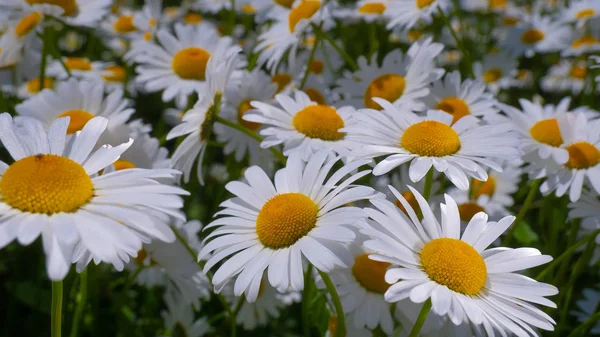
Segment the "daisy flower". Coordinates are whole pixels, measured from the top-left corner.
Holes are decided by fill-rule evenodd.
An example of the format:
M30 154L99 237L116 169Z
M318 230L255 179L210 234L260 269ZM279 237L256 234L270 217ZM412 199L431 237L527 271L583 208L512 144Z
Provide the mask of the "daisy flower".
M71 77L83 79L97 80L100 76L101 71L108 66L108 62L96 61L91 61L87 58L73 57L62 57L62 63L57 60L51 60L48 64L46 71L47 76L55 77L60 80L66 80ZM65 66L69 69L71 75L65 70Z
M354 148L351 156L371 158L385 156L387 157L376 165L372 173L377 176L384 174L401 165L410 162L409 177L414 182L421 180L433 166L439 172L443 172L456 187L465 190L469 188L469 176L486 182L488 175L484 168L486 166L498 171L503 169L493 160L502 159L510 160L516 158L520 153L517 148L518 140L510 131L510 125L506 123L495 125L479 125L479 120L473 116L465 116L452 125L453 117L440 110L429 110L424 117L411 112L399 110L388 102L381 99L376 99L378 103L384 107L384 111L368 110L360 110L353 117L353 123L340 131L348 132L348 138L357 143L363 144L362 148Z
M36 77L32 79L21 84L18 89L17 94L20 98L25 100L34 96L38 94L41 90L46 89L53 89L55 82L53 78L49 77L44 78L43 88L41 86L40 79Z
M593 315L597 312L597 309L600 305L600 288L597 284L595 288L587 288L582 291L583 295L581 299L576 302L577 310L570 314L574 315L579 323L582 324ZM596 323L588 330L591 335L600 334L600 322L596 321Z
M364 209L373 221L372 228L365 228L360 231L372 238L363 245L375 253L369 257L377 261L389 263L393 266L386 271L385 280L391 285L384 295L387 302L395 302L408 298L413 302L420 303L431 300L433 312L441 316L448 316L455 325L466 323L483 326L488 336L494 336L497 330L502 335L513 333L519 336L537 335L531 327L547 330L554 330L552 318L530 303L535 303L555 308L555 304L544 297L557 294L559 289L514 272L542 265L552 260L551 256L543 255L535 248L498 248L486 249L494 241L514 222L514 216L506 217L497 222L487 222L487 215L481 212L471 220L461 236L459 210L454 200L449 196L445 195L445 204L441 204L441 224L433 214L427 202L416 190L412 189L422 211L424 220L419 220L407 201L397 191L392 190L397 199L404 205L410 215L408 217L387 200L370 200L374 207Z
M162 21L162 0L146 0L144 5L141 11L135 13L133 20L133 25L143 32L142 37L142 41L150 41L154 38L155 34L159 27L159 25Z
M362 0L346 8L341 8L336 10L333 15L337 18L345 20L349 19L357 21L361 20L369 23L377 21L385 20L384 13L390 0Z
M444 79L434 82L429 95L423 98L428 109L433 109L442 110L453 116L452 125L466 115L471 115L484 118L495 115L497 112L495 108L497 102L493 95L485 92L486 87L483 82L470 79L466 79L461 83L461 76L459 71L454 71L445 75Z
M376 52L369 61L363 56L359 57L357 63L359 69L355 72L346 71L337 82L337 92L347 98L341 104L348 104L357 107L364 107L374 109L382 109L372 98L383 98L398 106L402 105L410 109L417 109L425 107L420 100L429 94L429 85L440 78L444 73L443 68L436 68L433 63L434 59L444 49L442 44L432 42L431 37L412 44L405 55L398 48L385 56L381 66L378 65Z
M585 24L590 20L595 18L600 17L600 5L597 1L591 0L575 0L570 2L569 6L561 11L560 19L566 22L575 22L578 29L583 29Z
M137 255L143 244L153 238L169 242L175 239L171 229L151 213L155 212L161 215L174 214L184 205L180 195L189 194L180 188L159 184L155 178L171 178L177 171L167 169L159 170L128 169L97 176L98 172L114 163L131 144L133 140L115 147L104 146L92 152L98 139L109 122L103 117L93 118L67 142L68 118L61 118L52 123L46 132L41 122L31 118L22 118L20 125L15 125L10 115L7 113L0 115L0 139L15 162L11 164L1 163L0 192L0 207L3 211L0 227L1 247L16 239L23 245L31 244L41 233L44 250L47 256L47 273L52 280L60 280L65 277L70 267L73 245L87 249L100 261L113 263L117 269L123 269L122 259Z
M568 60L562 59L560 63L549 68L546 75L541 78L540 83L542 89L548 92L561 92L568 91L573 93L573 95L577 95L586 87L587 69L587 63L584 59L583 61Z
M439 8L446 12L452 4L446 0L390 0L385 10L384 14L389 20L386 26L387 29L390 30L396 27L411 28L420 20L427 24L431 23L433 19L433 13L437 13L438 9Z
M569 219L581 219L581 228L580 235L584 235L593 231L600 229L600 198L599 194L592 191L588 191L584 190L580 199L577 201L568 205L570 210L568 215ZM591 265L595 264L600 258L600 246L595 248L594 256L590 262ZM595 238L595 242L600 245L600 234Z
M509 30L507 37L503 44L502 48L511 54L517 56L523 55L530 57L537 53L544 53L562 50L568 46L569 39L572 33L570 27L561 21L557 21L547 16L533 15L526 21Z
M596 19L589 22L587 29L578 31L573 34L569 47L563 50L561 54L563 56L579 56L596 52L600 51L600 19Z
M71 26L94 27L110 11L111 0L3 0L3 6L14 9L19 8L23 8L23 6L30 6L37 9L42 7L45 14L51 15Z
M358 179L368 174L368 170L358 172L345 179L346 175L369 162L358 160L345 165L335 172L332 168L341 158L331 158L329 151L324 150L313 155L308 163L303 162L299 153L292 154L288 159L286 167L277 172L273 184L264 171L255 165L244 172L247 183L237 181L228 183L225 188L236 196L222 203L223 210L215 215L226 215L212 222L206 228L220 226L205 239L210 240L200 252L200 259L213 251L203 270L207 271L222 261L213 278L216 293L220 292L229 281L235 278L234 291L236 296L244 295L250 303L257 299L263 274L267 272L269 284L281 292L289 290L300 291L304 288L303 266L306 260L321 271L328 272L337 267L348 268L352 263L352 258L344 244L352 242L355 237L353 230L347 227L365 216L358 207L344 206L352 202L373 198L378 194L371 188L364 186L349 186Z
M115 15L110 15L102 22L100 26L102 30L106 35L114 37L117 36L123 38L127 40L132 40L136 36L140 36L139 28L135 26L134 21L134 12L130 10L125 10Z
M250 103L255 110L250 110L244 115L243 119L249 122L259 123L269 125L259 133L265 137L261 145L264 149L280 144L284 144L283 155L288 156L294 153L299 153L306 162L312 154L322 149L331 149L334 153L346 156L354 144L347 139L345 133L338 131L348 124L355 109L349 106L338 108L327 105L320 105L310 99L308 95L301 91L296 91L293 97L281 94L276 95L275 99L281 108L263 102L255 101Z
M203 318L196 320L193 307L186 301L185 296L174 289L173 290L165 292L164 299L167 309L161 313L164 323L165 328L172 333L168 336L202 337L208 334L211 329L210 325L206 318ZM161 337L167 337L165 336L158 336Z
M484 82L490 92L497 94L500 90L509 88L513 80L513 74L515 71L517 66L517 62L515 58L504 53L489 53L484 56L481 62L474 62L473 69L476 79Z
M125 87L127 80L127 69L122 66L113 64L111 65L107 65L99 71L100 80L104 81L106 91L111 92L118 89L124 90L125 88L130 93L135 94L135 87L132 82L127 87Z
M154 43L138 45L142 50L133 56L133 61L139 64L136 68L137 75L134 81L141 85L149 92L162 91L162 101L167 102L175 99L178 106L186 106L189 95L194 92L202 93L207 90L206 75L207 63L213 54L218 53L220 49L231 48L231 38L219 38L219 34L208 22L195 26L185 26L179 23L175 25L175 36L165 29L157 31L157 38L160 45Z

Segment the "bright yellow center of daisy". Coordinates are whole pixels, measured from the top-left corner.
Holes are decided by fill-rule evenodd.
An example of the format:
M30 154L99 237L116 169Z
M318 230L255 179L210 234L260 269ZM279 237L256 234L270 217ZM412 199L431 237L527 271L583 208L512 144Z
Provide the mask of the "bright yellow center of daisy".
M569 159L565 165L567 168L574 169L586 169L598 165L600 162L600 150L592 144L588 142L583 141L574 143L566 147L569 154Z
M67 129L67 133L69 135L81 130L86 124L86 123L95 116L84 110L74 109L76 110L70 110L63 113L56 117L58 118L56 119L64 117L70 117L70 121Z
M139 250L136 257L134 259L133 257L133 262L137 264L138 265L144 265L144 262L148 255L147 251L144 249L140 249L142 250Z
M544 39L544 33L541 31L537 29L531 29L526 31L521 35L520 39L523 44L530 45L534 44Z
M63 212L74 212L89 201L93 195L93 182L82 166L69 158L50 154L40 154L23 158L10 165L0 180L0 194L4 202L12 207L24 212L44 214L53 214Z
M406 200L413 210L414 210L418 215L420 211L420 207L417 201L412 192L408 191L406 191L401 193L401 194ZM401 202L397 200L396 199L395 204L401 211L407 215L408 215L406 208L400 203Z
M326 100L324 96L319 90L312 88L307 88L306 87L305 92L309 97L312 101L320 105L327 105Z
M321 1L307 0L303 0L298 6L291 10L288 17L289 23L289 28L290 32L294 32L295 27L301 20L305 19L309 19L320 9L321 5Z
M423 32L420 30L414 29L410 29L407 34L407 39L408 37L409 41L413 42L417 40L423 36Z
M569 76L576 79L581 79L581 80L585 79L587 74L587 70L586 67L577 65L573 65L570 71Z
M392 264L385 262L376 261L369 259L368 254L362 254L355 258L354 264L352 268L352 274L361 286L371 292L383 294L391 285L385 282L385 274L388 267Z
M507 3L506 4L506 0L489 0L489 4L490 8L494 9L501 8L505 8Z
M344 137L344 133L337 131L344 126L344 122L337 112L335 108L324 105L310 105L299 111L293 118L292 123L296 130L310 138L316 138L328 141L333 141L338 140Z
M242 12L246 14L254 14L256 12L256 8L250 4L246 4L242 6Z
M126 15L122 16L121 16L116 19L113 25L113 29L117 32L123 34L129 33L137 30L133 23L133 16Z
M282 74L276 74L272 76L271 81L272 83L276 83L277 84L277 88L276 93L280 92L290 83L292 79L291 75L284 73L280 73Z
M454 97L448 97L440 101L436 107L436 109L445 111L453 116L452 124L456 123L459 119L470 114L469 107L464 100Z
M291 8L294 2L294 0L274 0L275 3L279 4L279 5L287 8Z
M504 25L509 26L511 27L516 25L519 21L519 19L515 17L507 16L502 19Z
M595 10L590 8L588 9L584 9L576 13L576 18L579 19L585 19L591 17L595 15Z
M64 63L69 70L88 71L92 70L92 66L91 62L83 58L73 57L67 57Z
M558 123L556 118L551 118L537 121L530 129L530 135L537 141L541 143L556 147L560 146L563 142Z
M572 42L572 47L577 48L579 48L583 46L589 46L600 43L600 40L591 35L586 35L579 38Z
M258 214L256 222L256 231L259 239L264 246L273 249L278 249L288 247L292 245L307 234L315 227L317 219L318 208L314 201L305 195L298 193L287 193L276 195L265 203Z
M309 68L311 73L316 74L322 74L324 69L324 64L322 61L318 60L313 60L311 63Z
M483 73L483 78L484 82L489 84L490 83L494 83L500 79L503 75L503 71L501 69L497 68L492 68Z
M485 209L476 203L472 202L468 202L458 206L459 214L462 221L466 221L466 222L470 221L472 217L476 214L480 212L485 212Z
M175 54L172 63L172 69L180 78L192 80L205 80L205 73L206 67L211 55L204 49L196 47L190 47L181 50Z
M117 160L117 161L113 163L113 165L116 171L127 169L136 168L135 164L132 163L132 162L125 160Z
M34 78L36 79L30 80L27 84L27 92L32 93L37 93L42 89L52 89L54 84L54 80L50 78L44 78L43 88L40 88L40 82L39 78Z
M78 9L77 2L76 0L26 0L24 1L31 5L40 4L46 4L53 5L61 7L64 11L63 16L71 16L77 13Z
M254 108L250 105L251 99L246 99L248 100L245 100L239 105L237 113L237 120L239 124L254 131L255 131L261 127L261 123L250 122L243 119L244 114L248 111Z
M126 69L118 65L114 65L106 68L105 67L105 71L109 73L102 76L107 82L124 82L126 77Z
M197 24L201 22L202 22L203 19L201 15L196 13L188 13L183 17L183 21L187 24Z
M358 12L362 14L381 14L385 11L386 7L384 3L367 3L362 5L362 6L358 8Z
M449 238L438 238L427 243L423 248L420 254L420 260L424 271L431 279L439 284L447 286L450 290L467 295L477 295L483 288L487 279L487 270L485 262L479 253L470 245L460 240Z
M400 145L405 149L412 153L420 156L435 157L441 157L454 154L459 151L461 145L459 136L451 127L443 123L431 120L426 120L413 125L406 129L401 138Z
M368 86L364 96L364 101L365 107L378 110L381 109L380 105L373 101L372 98L377 97L385 99L390 102L396 101L404 93L406 82L403 76L395 74L385 74L374 79Z
M490 176L488 176L488 180L486 181L482 181L475 179L473 180L472 187L472 196L473 198L477 198L482 195L487 195L491 197L494 193L496 185L496 181L494 177Z
M416 2L417 8L421 9L428 6L432 4L435 0L416 0Z
M38 13L37 11L26 16L19 21L15 27L15 34L20 38L24 37L24 36L29 34L39 23L43 18L42 14Z

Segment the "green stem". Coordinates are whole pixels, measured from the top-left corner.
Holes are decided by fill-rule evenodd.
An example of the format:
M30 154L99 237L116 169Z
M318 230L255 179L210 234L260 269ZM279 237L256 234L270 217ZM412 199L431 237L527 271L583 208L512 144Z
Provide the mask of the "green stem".
M237 314L240 310L245 300L245 296L240 296L240 297L237 302L235 307L232 312L230 316L231 326L231 337L235 337L237 333L237 319L236 321Z
M324 39L328 41L331 45L344 59L348 64L352 71L355 71L359 69L354 60L330 37L318 26L314 24L312 24L312 26L317 36L319 36Z
M541 183L541 179L538 179L533 182L527 195L523 205L516 217L515 220L508 230L505 236L503 241L502 246L509 246L513 236L515 230L518 226L520 222L526 214L530 207L533 201L537 191Z
M428 201L430 197L433 183L433 176L434 170L432 166L427 173L425 179L425 183L423 197Z
M336 312L337 321L336 332L336 337L344 337L346 334L346 329L344 313L340 298L335 287L328 274L322 271L317 269L324 282L333 302Z
M51 337L61 337L62 312L63 290L63 281L52 281L52 293L51 316Z
M570 333L567 337L574 337L583 336L583 333L588 329L594 325L599 319L600 321L600 312L597 312L591 316L584 322L578 327Z
M428 299L424 304L411 331L409 335L409 337L416 337L418 336L423 325L428 315L432 305L431 300L432 299Z
M304 288L302 298L301 308L302 312L301 311L302 317L302 328L304 337L310 337L310 333L309 310L309 301L312 288L312 265L309 263L304 280Z
M215 121L222 124L239 131L245 134L258 141L258 142L262 142L263 138L259 135L251 130L239 124L230 121L219 116L216 116ZM276 157L282 165L286 165L286 159L284 155L274 147L270 147L269 149Z
M77 337L80 323L87 303L87 285L88 273L87 268L80 273L80 277L79 292L76 298L77 303L71 328L70 333L70 337Z
M320 35L317 35L308 60L307 62L305 71L301 81L300 88L301 91L304 87L308 78L311 69L311 65L315 55L317 49L320 42Z
M456 32L453 28L450 22L444 13L440 6L438 8L438 12L444 23L450 31L450 32L462 54L462 58L467 66L468 73L472 78L476 78L473 72L472 60L471 62L470 56L467 51L462 41L458 37Z
M44 27L43 33L42 44L42 52L40 65L39 82L39 87L40 91L43 90L45 81L46 73L47 62L47 58L49 46L49 27Z

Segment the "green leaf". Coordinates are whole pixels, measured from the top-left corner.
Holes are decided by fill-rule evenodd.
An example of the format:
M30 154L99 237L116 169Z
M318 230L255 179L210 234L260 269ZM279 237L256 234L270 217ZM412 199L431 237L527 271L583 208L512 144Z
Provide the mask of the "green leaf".
M514 236L516 240L520 243L524 245L530 245L535 242L539 240L539 237L536 232L532 229L530 225L524 221L522 221L515 226L517 226L514 232Z

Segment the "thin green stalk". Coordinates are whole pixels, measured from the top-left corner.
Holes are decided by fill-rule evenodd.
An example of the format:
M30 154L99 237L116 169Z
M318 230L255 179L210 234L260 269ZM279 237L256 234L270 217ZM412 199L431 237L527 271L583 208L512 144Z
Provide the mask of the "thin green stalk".
M51 337L61 337L61 333L62 329L61 327L62 321L62 312L63 290L63 281L52 281L52 292L51 315Z
M415 323L409 335L409 337L416 337L418 336L423 325L428 315L432 305L431 300L432 299L428 299L423 305Z
M219 116L216 116L215 121L237 130L245 134L258 141L258 142L262 142L263 138L259 135L251 130L239 124L230 121ZM274 147L270 147L269 149L276 157L282 165L286 165L286 159L284 155Z
M350 68L354 71L358 70L358 67L353 59L330 37L318 26L316 24L312 24L313 30L315 31L316 35L328 41L331 45L344 59L348 64Z
M335 287L328 274L320 270L318 271L322 278L330 295L334 305L336 312L337 321L336 332L336 337L344 337L346 333L346 329L344 313L340 298Z
M302 328L304 337L310 337L310 333L309 310L309 301L311 293L312 287L312 265L309 263L304 280L304 288L302 298L301 308L302 312L301 311L302 317Z
M534 180L531 186L523 205L516 217L515 220L508 230L505 236L503 241L502 246L508 246L512 239L515 230L518 226L520 222L526 214L530 207L534 199L541 183L541 179L536 179L538 180Z
M211 325L217 321L226 317L227 313L228 312L224 311L220 313L211 317L211 318L207 320L208 325Z
M301 81L300 88L301 91L304 87L308 78L311 69L311 65L315 55L317 49L320 42L320 35L317 35L308 60L307 62L305 71Z
M372 22L367 24L369 33L369 47L368 56L369 60L370 58L378 49L379 45L379 41L377 38L377 27L375 22Z
M47 58L49 46L49 27L44 27L43 33L42 44L42 52L40 65L39 82L39 87L40 91L44 88L45 78L46 76Z
M432 166L427 173L425 178L425 182L424 191L423 197L428 201L430 197L433 183L433 176L434 170Z
M467 67L468 73L472 78L476 78L473 72L472 60L471 62L470 56L466 50L463 42L458 37L456 32L453 28L450 22L443 11L439 6L438 8L438 12L444 23L450 31L450 32L462 54L462 59L466 63Z
M600 312L597 312L591 316L578 327L570 333L567 337L575 337L584 336L583 333L588 329L594 326L595 323L600 320Z
M77 337L80 323L87 303L87 285L88 273L87 268L81 272L79 276L80 280L79 287L79 292L77 295L76 300L77 302L73 320L70 332L70 337Z

